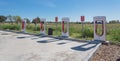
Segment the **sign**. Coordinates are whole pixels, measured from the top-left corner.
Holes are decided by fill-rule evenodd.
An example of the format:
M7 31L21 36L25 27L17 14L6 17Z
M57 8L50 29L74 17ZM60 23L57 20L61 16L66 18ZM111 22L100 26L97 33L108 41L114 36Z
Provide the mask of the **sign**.
M37 23L37 18L34 19L35 23Z
M58 22L57 24L58 20L58 17L55 17L56 27L56 35L58 33L57 30L57 26Z
M85 19L85 17L83 16L81 16L81 21L82 23Z
M24 25L25 23L22 19L22 31L24 29Z
M55 17L55 22L58 22L58 17Z
M84 23L83 22L85 21L85 17L83 16L81 16L81 20L82 26L82 38L84 33L83 34L84 29L83 31L84 28L83 25Z

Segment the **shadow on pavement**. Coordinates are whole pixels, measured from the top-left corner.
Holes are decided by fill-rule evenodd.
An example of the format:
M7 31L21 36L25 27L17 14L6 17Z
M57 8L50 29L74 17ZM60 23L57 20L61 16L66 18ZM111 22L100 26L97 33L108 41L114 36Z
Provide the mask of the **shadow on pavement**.
M21 37L16 37L19 39L30 38L34 36L19 36Z
M100 42L98 41L92 41L90 42L89 42L85 44L78 46L76 46L71 48L72 50L81 51L86 51L91 49L97 46ZM89 45L91 44L95 44L93 46Z
M40 36L36 38L31 38L35 36L34 35L30 35L32 36L24 36L16 37L19 39L30 38L33 40L35 39L44 38L46 36Z
M48 40L42 40L36 42L38 43L47 43L60 41L59 39L46 39Z
M56 44L61 45L68 43L69 42L61 42Z

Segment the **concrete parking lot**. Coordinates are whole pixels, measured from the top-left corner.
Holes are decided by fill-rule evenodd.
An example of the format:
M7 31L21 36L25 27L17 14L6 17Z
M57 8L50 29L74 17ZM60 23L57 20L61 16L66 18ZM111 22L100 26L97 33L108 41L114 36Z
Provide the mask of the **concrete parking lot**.
M99 47L100 43L95 41L87 42L78 42L73 40L69 40L59 39L48 37L44 37L31 35L18 33L2 31L0 31L0 61L87 61L92 55L96 50Z

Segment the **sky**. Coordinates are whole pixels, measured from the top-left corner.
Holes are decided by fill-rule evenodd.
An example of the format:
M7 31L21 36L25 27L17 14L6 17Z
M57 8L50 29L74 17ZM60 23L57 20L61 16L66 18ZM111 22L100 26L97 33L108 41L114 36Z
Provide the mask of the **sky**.
M96 16L106 16L107 20L107 21L112 20L120 20L120 0L0 0L0 15L6 15L4 16L11 15L18 15L22 17L23 18L29 18L31 20L34 18L38 17L42 18L46 18L47 21L54 21L54 19L57 15L59 19L60 22L61 20L61 18L65 17L69 17L71 22L80 21L80 16L84 15L85 17L85 21L93 21L93 17Z

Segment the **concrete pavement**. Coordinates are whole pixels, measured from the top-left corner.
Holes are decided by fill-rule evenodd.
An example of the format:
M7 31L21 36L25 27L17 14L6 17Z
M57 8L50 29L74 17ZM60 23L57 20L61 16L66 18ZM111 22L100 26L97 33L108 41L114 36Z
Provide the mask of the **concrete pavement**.
M102 44L96 41L86 42L77 42L73 40L72 41L70 40L65 40L57 39L49 37L43 37L31 35L25 34L19 34L11 32L1 31L0 32L0 61L85 61L89 60L89 59L96 50L100 45Z

